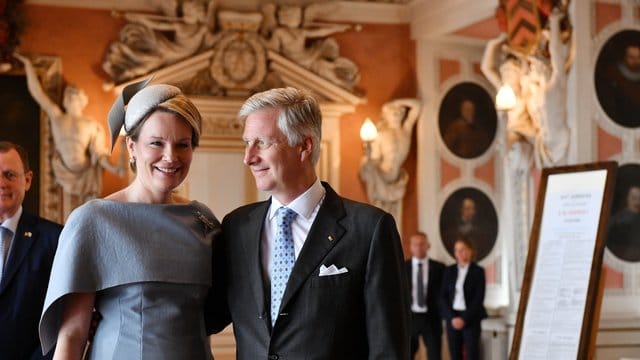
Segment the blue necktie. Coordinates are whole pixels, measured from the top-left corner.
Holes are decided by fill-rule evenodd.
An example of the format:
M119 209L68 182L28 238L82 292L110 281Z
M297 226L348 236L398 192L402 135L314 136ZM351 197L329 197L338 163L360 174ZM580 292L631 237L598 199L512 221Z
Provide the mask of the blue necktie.
M277 225L273 249L269 265L271 277L271 321L273 326L278 316L280 305L291 271L295 262L295 255L291 224L297 214L292 210L285 207L281 207L276 212Z
M11 240L13 236L12 231L6 227L0 226L0 278L1 280L4 270L4 266L6 258L9 248Z

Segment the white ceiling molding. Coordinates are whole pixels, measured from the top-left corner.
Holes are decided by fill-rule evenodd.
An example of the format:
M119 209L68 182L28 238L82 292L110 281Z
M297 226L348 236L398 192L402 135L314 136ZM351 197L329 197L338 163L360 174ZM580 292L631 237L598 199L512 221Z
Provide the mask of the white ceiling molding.
M429 39L452 33L494 15L496 7L499 4L497 0L433 0L429 1L416 1L410 4L410 13L411 35L413 39Z

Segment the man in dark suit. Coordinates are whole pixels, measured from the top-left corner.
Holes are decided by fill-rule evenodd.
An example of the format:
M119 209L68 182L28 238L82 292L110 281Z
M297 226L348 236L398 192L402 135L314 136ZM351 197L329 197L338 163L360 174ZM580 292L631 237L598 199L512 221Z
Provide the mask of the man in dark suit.
M481 321L488 316L483 304L485 295L486 283L484 269L472 260L474 256L474 250L470 240L463 235L459 235L454 245L454 253L456 260L456 264L446 267L444 271L440 302L440 311L446 323L448 342L451 360L476 360L480 358Z
M5 359L50 359L53 352L43 358L38 334L38 324L42 309L47 287L52 263L62 226L29 214L23 211L22 204L26 192L30 188L33 176L25 150L21 146L5 141L0 141L0 277L0 358Z
M412 359L414 358L419 346L419 338L421 335L426 346L429 360L441 360L442 330L442 321L439 311L439 299L444 265L440 262L427 258L430 245L427 235L421 231L410 237L410 249L412 256L405 264L408 281L411 290L410 294L412 299L411 306L412 315L411 348Z
M252 172L259 190L270 193L271 199L238 208L223 219L223 238L214 250L214 300L226 300L226 304L208 307L217 322L208 329L218 332L232 320L236 342L238 359L407 359L409 355L409 305L400 239L392 216L377 208L342 198L326 183L320 182L315 172L315 165L319 158L321 134L321 116L318 102L305 92L292 88L266 90L249 98L241 108L239 115L244 122L243 139L246 145L244 162ZM226 299L215 295L227 293Z

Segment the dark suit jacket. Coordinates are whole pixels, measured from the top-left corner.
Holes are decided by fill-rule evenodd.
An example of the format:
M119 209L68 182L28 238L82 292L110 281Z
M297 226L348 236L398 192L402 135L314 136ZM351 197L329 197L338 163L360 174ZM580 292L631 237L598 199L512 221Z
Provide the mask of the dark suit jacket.
M440 292L442 284L442 279L444 268L444 264L435 260L428 259L428 269L429 267L426 299L427 308L427 312L432 323L437 326L437 328L441 329L441 318L439 309L440 299ZM409 293L408 291L410 302L411 300L412 288L412 260L410 259L405 262L405 267L408 283Z
M62 226L23 212L18 224L10 255L7 261L2 279L0 283L0 359L51 359L52 351L47 358L42 356L38 332L38 325L42 310L49 279L52 264Z
M327 184L323 184L326 189L326 195L294 266L281 303L280 315L272 330L269 312L269 287L264 284L260 253L261 235L270 201L261 202L242 207L227 215L223 221L223 238L214 249L214 299L219 301L226 290L228 303L208 308L209 313L215 312L215 324L209 324L209 331L220 331L229 321L233 321L238 359L409 359L410 316L400 239L392 216L374 207L341 198ZM320 265L332 266L348 268L348 273L319 277ZM226 316L219 311L228 309Z
M485 289L486 285L484 269L473 262L471 262L463 286L466 309L461 315L466 325L479 324L481 320L487 317L487 314L483 304L485 295ZM458 272L458 267L455 263L444 270L440 306L442 317L446 319L448 324L454 316L454 311L452 307L455 294L455 288Z

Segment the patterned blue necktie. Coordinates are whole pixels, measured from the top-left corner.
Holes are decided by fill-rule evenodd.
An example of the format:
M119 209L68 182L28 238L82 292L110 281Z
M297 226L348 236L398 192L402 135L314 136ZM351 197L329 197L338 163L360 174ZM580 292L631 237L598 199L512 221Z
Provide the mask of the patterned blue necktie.
M297 214L295 211L285 207L281 207L276 211L277 225L273 249L269 265L271 277L271 321L273 326L278 316L280 305L291 271L295 262L295 255L293 237L291 227L293 221Z

